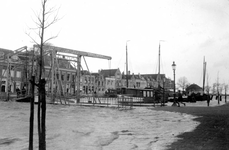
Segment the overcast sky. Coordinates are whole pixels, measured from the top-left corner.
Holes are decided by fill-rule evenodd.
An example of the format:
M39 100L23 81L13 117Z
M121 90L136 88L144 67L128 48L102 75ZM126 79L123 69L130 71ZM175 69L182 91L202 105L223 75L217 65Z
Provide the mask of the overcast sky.
M173 79L173 73L171 65L174 60L177 65L176 72L176 79L185 76L190 83L195 83L202 86L203 66L203 60L204 56L207 63L207 71L209 78L209 84L216 82L218 74L219 78L219 82L229 84L229 0L49 0L49 7L60 7L59 11L59 15L62 19L48 29L46 33L46 38L59 33L58 37L49 42L56 46L110 56L113 57L111 61L93 58L86 58L90 71L95 72L101 69L111 69L120 68L122 73L125 69L126 40L128 40L129 69L131 73L152 74L158 73L158 57L159 41L162 40L161 45L161 73L167 74L165 76ZM25 33L30 32L29 28L34 27L35 13L40 11L40 0L8 0L1 1L0 10L1 25L0 26L0 47L13 50L23 46L31 47L33 43Z

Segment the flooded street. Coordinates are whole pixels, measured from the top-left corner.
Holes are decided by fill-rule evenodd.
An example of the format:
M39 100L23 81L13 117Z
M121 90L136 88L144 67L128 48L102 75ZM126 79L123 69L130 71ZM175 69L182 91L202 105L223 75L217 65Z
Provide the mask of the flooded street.
M135 108L131 110L122 110L111 108L88 107L80 106L48 105L47 106L47 116L46 127L47 131L46 140L48 150L135 150L156 150L165 149L165 146L176 140L176 135L193 130L198 124L198 122L191 121L194 117L190 115L160 111L144 108ZM1 116L0 120L1 124L0 129L0 150L21 150L28 149L29 142L29 119L30 107L29 103L5 102L0 102L0 112ZM35 114L34 143L35 150L38 146L36 112ZM37 106L35 106L35 113L37 110Z

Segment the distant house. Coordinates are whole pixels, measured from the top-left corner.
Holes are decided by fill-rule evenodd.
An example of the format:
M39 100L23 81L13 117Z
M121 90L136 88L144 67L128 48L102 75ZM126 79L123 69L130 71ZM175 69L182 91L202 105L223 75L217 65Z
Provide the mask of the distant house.
M17 87L20 88L23 86L24 86L23 81L24 79L28 79L25 76L25 74L23 74L24 66L21 60L18 56L18 55L13 52L15 51L0 48L0 75L1 83L0 81L1 92L6 92L8 86L8 92L15 92ZM8 58L9 55L9 60Z
M92 73L92 74L95 78L95 87L94 92L95 92L100 95L101 95L105 93L104 91L105 87L104 83L105 81L104 76L99 73Z
M98 73L93 73L93 74L95 77L95 88L96 86L95 91L99 94L104 94L107 90L112 89L116 89L121 87L121 80L122 78L121 73L119 69L102 69L101 71L100 69Z
M143 76L147 82L147 87L152 87L157 88L160 83L161 88L162 86L163 88L163 80L166 79L165 74L159 74L161 75L155 74L141 74L142 78Z
M128 85L129 89L131 86L133 89L134 83L134 81L132 79L132 75L128 74L129 75L125 75L123 71L122 76L121 87L127 87L127 83L128 81Z
M57 58L58 63L58 68L55 62L55 64L54 68L57 68L59 70L55 69L53 73L54 77L54 81L53 86L55 90L61 91L67 94L72 94L75 92L76 88L76 68L75 68L71 65L69 61L63 58ZM46 86L46 90L49 92L51 92L52 82L51 83L52 68L52 66L53 68L51 60L52 61L50 56L45 56L44 59L45 77L47 81ZM59 83L63 84L62 85L62 90L58 89L61 87L58 87ZM82 87L81 88L82 90Z
M203 89L199 86L196 84L192 84L186 88L186 92L191 93L202 93Z
M132 78L133 84L134 82L133 87L135 88L139 88L143 89L147 87L147 82L144 78L144 76L143 78L140 74L136 75L133 74L131 80Z

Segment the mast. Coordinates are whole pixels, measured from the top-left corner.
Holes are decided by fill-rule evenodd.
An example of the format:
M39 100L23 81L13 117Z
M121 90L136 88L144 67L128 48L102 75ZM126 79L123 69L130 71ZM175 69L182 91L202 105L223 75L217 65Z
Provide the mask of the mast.
M219 72L218 70L217 77L217 94L219 94Z
M204 95L205 88L205 84L206 70L206 65L207 65L205 61L205 57L204 56L203 65L203 93Z
M161 59L160 61L161 54L161 50L160 49L161 49L160 42L166 42L163 40L159 40L159 58L158 61L159 61L158 66L158 77L157 75L158 86L159 88L161 81L160 68L160 67L161 61L160 63Z
M127 40L126 43L126 82L127 84L126 85L128 89L128 51L127 42L129 42L129 40Z
M159 64L158 68L159 66L158 75L160 75L160 41L159 43Z
M158 88L160 85L161 78L160 73L160 54L161 56L160 51L160 40L159 42L159 57L158 70L158 75L157 79L158 83Z

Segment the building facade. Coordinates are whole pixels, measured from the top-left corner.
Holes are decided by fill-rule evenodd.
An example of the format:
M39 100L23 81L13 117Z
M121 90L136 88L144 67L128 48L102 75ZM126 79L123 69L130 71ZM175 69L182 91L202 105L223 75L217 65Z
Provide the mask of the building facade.
M16 88L20 88L20 89L25 86L26 83L28 82L26 77L24 69L25 65L24 65L22 60L16 55L14 55L14 51L5 49L0 49L0 75L1 83L0 81L1 92L7 92L7 91L11 93L14 93L16 90ZM8 86L8 89L7 88Z
M174 84L172 80L165 77L165 74L161 74L159 79L158 74L132 74L127 76L120 72L119 68L117 69L104 69L100 70L96 73L90 73L87 71L81 71L80 80L80 90L82 94L91 94L95 92L101 95L105 94L106 91L119 89L127 86L127 79L128 81L128 88L156 88L160 85L162 88L163 86L167 89L172 89ZM31 75L32 62L31 61L27 63L23 60L23 57L15 55L9 58L9 60L7 56L10 54L14 54L14 51L4 49L0 49L0 76L1 80L0 84L1 88L1 92L6 92L9 86L8 92L15 92L17 88L22 89L22 87L28 87L29 82L28 81ZM51 63L51 55L44 56L44 65L46 84L46 89L47 93L51 93L51 87L55 91L60 91L65 94L70 95L76 94L77 86L77 70L69 61L62 58L57 58L58 66ZM33 70L37 76L39 71L39 67L33 67ZM36 61L32 63L36 65Z

